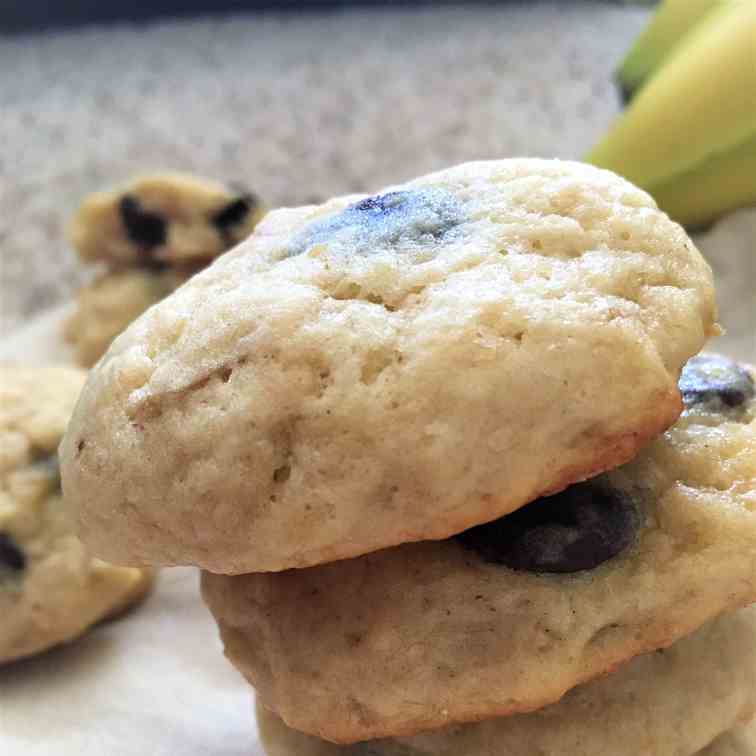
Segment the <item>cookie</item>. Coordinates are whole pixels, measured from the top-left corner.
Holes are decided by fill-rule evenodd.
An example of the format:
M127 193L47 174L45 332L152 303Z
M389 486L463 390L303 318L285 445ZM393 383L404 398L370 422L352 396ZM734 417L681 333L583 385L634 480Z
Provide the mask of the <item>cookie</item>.
M689 756L698 752L719 735L752 715L756 706L756 608L751 608L718 619L667 649L635 659L614 674L573 689L561 701L539 711L443 729L407 738L375 740L348 746L335 745L288 728L278 717L258 704L257 715L262 742L268 756L536 756ZM723 756L731 752L723 749L744 736L733 732L701 753L707 756Z
M407 544L354 559L303 570L234 576L203 574L203 594L220 627L227 656L256 688L263 702L294 728L338 742L393 736L536 709L558 700L571 687L610 670L635 655L668 645L723 611L756 601L756 406L753 377L741 366L714 355L691 359L680 382L688 406L679 421L628 464L529 505L508 516L443 541Z
M442 538L511 511L533 499L628 460L642 444L672 423L682 409L676 384L681 366L715 329L711 271L680 228L657 210L649 196L615 175L576 163L534 159L465 164L364 199L339 198L320 206L271 212L248 240L148 312L124 333L89 379L62 447L64 489L76 504L83 538L102 557L142 564L193 564L221 573L279 570L346 558L403 542Z
M92 194L85 199L70 224L69 238L83 261L104 263L109 269L80 291L77 309L64 325L64 338L73 345L78 363L90 367L102 356L114 338L139 315L221 254L249 235L264 213L259 201L250 193L228 189L218 183L181 174L156 174L138 179L114 191Z
M85 377L83 372L69 368L30 369L2 366L0 370L0 617L0 663L31 655L73 639L99 620L116 615L145 595L151 584L150 571L113 566L90 556L75 535L73 523L66 513L61 494L56 450Z
M74 348L77 361L84 366L91 366L102 356L114 338L147 309L177 288L189 276L173 269L155 270L133 268L103 274L79 291L77 299L77 308L64 324L64 337Z
M236 191L216 182L181 174L155 174L136 179L127 185L111 191L95 193L87 196L71 221L68 231L69 240L84 262L103 261L111 265L150 267L204 265L248 236L262 216L263 211L257 198L245 190Z

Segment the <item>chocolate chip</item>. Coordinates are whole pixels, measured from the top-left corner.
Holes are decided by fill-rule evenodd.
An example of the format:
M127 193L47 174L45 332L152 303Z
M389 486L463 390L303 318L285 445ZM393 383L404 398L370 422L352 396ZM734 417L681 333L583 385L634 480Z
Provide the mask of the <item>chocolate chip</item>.
M639 524L636 508L629 496L614 490L604 490L594 483L576 484L553 496L543 497L496 521L475 527L454 537L465 547L475 551L486 561L505 565L515 570L525 570L535 572L568 573L592 569L620 553L632 543Z
M165 243L167 239L167 222L157 213L144 209L138 199L131 195L124 195L119 202L120 215L129 239L146 251Z
M389 218L396 217L398 236L405 235L411 238L416 238L422 235L437 237L443 234L453 224L449 215L451 197L434 190L417 190L392 192L367 198L346 209L343 213L348 217L354 215L359 223L373 223L377 220L385 222Z
M754 380L749 373L737 363L723 356L711 354L703 354L690 359L683 369L679 382L679 386L685 405L689 407L700 404L709 404L714 409L736 408L755 396Z
M26 558L23 552L14 541L8 533L0 532L0 569L5 568L16 572L20 572L25 568L26 562Z
M258 200L253 194L245 194L234 199L225 205L211 216L211 221L216 228L223 234L227 232L229 228L242 222L249 212L258 205Z
M393 192L381 195L366 198L353 206L354 211L365 213L380 214L386 215L401 210L403 206L411 196L411 192Z
M289 247L289 256L300 254L315 245L328 242L337 242L341 248L353 253L364 254L402 242L417 247L440 239L452 228L462 222L462 213L455 197L448 192L437 188L428 187L412 190L391 192L366 198L346 208L335 215L314 221L294 237Z

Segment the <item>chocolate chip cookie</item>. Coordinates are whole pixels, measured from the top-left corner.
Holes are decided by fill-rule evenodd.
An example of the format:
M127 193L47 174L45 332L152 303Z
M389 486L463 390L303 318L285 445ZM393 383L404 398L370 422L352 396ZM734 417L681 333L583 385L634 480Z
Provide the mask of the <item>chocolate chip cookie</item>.
M677 418L682 406L676 384L682 365L716 329L711 272L681 228L657 210L649 196L613 174L576 163L538 160L510 160L462 165L365 198L339 198L320 206L273 211L248 240L152 309L123 334L89 380L62 448L64 490L76 505L84 539L102 557L142 564L195 564L220 573L278 570L350 557L404 542L445 538L624 462Z
M95 193L86 197L71 221L68 236L82 260L90 262L98 261L125 266L159 268L169 265L206 264L248 236L263 214L258 198L244 189L237 190L213 181L182 174L156 174L138 178L127 185L110 191Z
M56 450L85 377L84 373L70 368L30 369L0 366L0 617L0 663L37 653L77 637L95 622L118 613L144 596L151 585L151 574L144 570L112 566L90 556L75 535L73 524L63 507Z
M410 734L451 724L533 710L556 701L569 689L641 653L668 645L720 613L756 601L756 402L752 372L724 358L710 354L690 360L679 381L687 406L678 422L625 465L526 506L516 512L443 541L407 544L354 559L303 570L234 576L203 574L203 594L220 627L227 655L257 690L262 701L294 728L338 742Z
M116 336L135 318L221 254L249 235L264 213L255 195L240 189L229 188L212 181L179 174L158 174L137 179L124 187L87 196L72 220L68 237L83 261L104 263L108 270L79 293L77 310L65 325L64 336L75 348L78 361L86 367L94 364Z
M341 746L290 729L276 716L258 704L256 717L267 756L528 756L536 754L558 756L689 756L700 752L701 756L752 756L753 751L732 750L748 742L746 730L730 731L701 752L713 739L752 715L756 707L756 607L717 619L666 650L638 657L611 675L571 690L561 701L539 711L442 729L407 738L392 738Z

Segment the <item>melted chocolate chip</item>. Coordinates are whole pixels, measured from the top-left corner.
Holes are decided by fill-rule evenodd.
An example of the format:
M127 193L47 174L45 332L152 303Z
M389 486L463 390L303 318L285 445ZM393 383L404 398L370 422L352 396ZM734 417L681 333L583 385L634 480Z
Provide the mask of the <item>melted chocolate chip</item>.
M289 247L289 256L300 254L315 245L328 242L337 242L352 253L364 254L402 242L416 246L439 240L452 228L462 222L462 212L454 196L446 191L429 187L412 190L391 192L366 198L346 208L335 215L314 221L302 230L292 241Z
M543 497L500 519L468 530L454 537L465 547L475 551L487 561L504 565L512 569L536 572L569 573L592 569L620 553L633 542L638 526L638 516L634 504L626 495L614 490L605 491L590 483L576 484L553 496Z
M257 198L251 194L244 194L226 204L211 216L211 221L221 234L225 234L229 228L242 222L252 209L256 207L258 203Z
M144 209L138 199L131 195L124 195L119 202L120 215L129 239L146 251L165 243L167 239L167 224L164 218L154 212Z
M401 211L403 207L411 198L411 192L391 192L384 195L380 195L366 198L353 206L353 210L360 213L368 213L376 215L387 215Z
M12 538L6 533L0 531L0 569L6 568L15 572L20 572L25 568L26 562L26 558L22 550L16 544Z
M709 404L715 409L735 408L754 398L755 390L753 379L749 373L737 363L719 355L705 354L696 356L689 360L683 369L679 382L679 386L685 405L689 407L699 404Z

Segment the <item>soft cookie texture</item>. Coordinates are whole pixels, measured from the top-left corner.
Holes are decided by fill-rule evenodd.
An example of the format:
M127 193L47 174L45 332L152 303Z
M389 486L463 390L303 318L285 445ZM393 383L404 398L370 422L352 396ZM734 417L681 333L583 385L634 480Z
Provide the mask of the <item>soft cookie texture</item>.
M227 655L257 690L262 701L293 727L338 743L414 733L451 724L534 710L558 700L569 688L612 669L632 656L668 645L724 611L756 601L756 401L752 374L723 357L705 356L690 361L680 385L695 383L697 390L686 392L687 407L679 421L628 464L444 541L407 544L354 559L302 570L234 576L203 574L203 595L219 624ZM733 386L742 386L741 402L730 402Z
M409 738L387 739L340 746L294 731L258 703L257 718L263 745L268 756L536 756L692 756L718 736L751 716L756 706L756 609L751 608L717 619L666 650L639 657L614 674L571 690L560 702L539 711L438 730ZM729 733L703 751L702 756L752 756L753 751L732 750L747 742L747 731Z
M64 491L77 509L83 539L101 556L137 564L195 564L220 574L280 570L346 558L404 542L442 538L510 512L529 501L624 462L676 419L682 406L676 384L682 365L716 329L711 272L681 228L656 209L651 197L614 175L576 162L511 160L467 164L422 178L370 198L337 198L323 205L270 213L249 239L140 318L115 344L88 380L62 448Z
M216 182L181 174L156 174L136 179L127 185L108 192L100 192L87 196L70 223L69 238L83 261L105 263L108 270L79 292L77 309L64 325L64 336L74 347L77 359L83 366L91 366L100 358L117 335L150 306L163 298L218 256L249 235L264 213L255 196L245 191L228 188Z
M151 584L151 572L138 569L115 567L90 556L75 535L73 523L66 514L61 496L56 450L77 396L84 383L85 373L69 368L30 369L0 366L0 618L0 663L30 655L75 638L97 621L119 613L145 595Z

